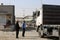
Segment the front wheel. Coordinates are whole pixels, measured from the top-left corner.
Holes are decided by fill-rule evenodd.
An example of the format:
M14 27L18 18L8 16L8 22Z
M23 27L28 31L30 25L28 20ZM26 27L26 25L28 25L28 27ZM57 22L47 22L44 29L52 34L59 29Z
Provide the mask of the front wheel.
M43 31L39 32L40 37L43 38L44 37L44 33L42 32Z

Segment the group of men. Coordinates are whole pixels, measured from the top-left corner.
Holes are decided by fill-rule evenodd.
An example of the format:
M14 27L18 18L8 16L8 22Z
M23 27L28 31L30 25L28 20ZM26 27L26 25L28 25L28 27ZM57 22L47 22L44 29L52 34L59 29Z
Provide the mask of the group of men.
M42 18L38 17L36 21L37 31L38 32L40 26L42 26L42 20L39 20ZM19 21L17 21L15 25L16 33L16 38L18 38L19 30L20 29L19 25ZM23 21L22 26L23 32L22 33L23 38L25 35L26 23L27 22Z
M19 28L19 21L17 21L15 25L16 34L16 38L18 38L20 26ZM22 27L23 30L22 35L24 38L25 34L26 24L24 20L23 22Z

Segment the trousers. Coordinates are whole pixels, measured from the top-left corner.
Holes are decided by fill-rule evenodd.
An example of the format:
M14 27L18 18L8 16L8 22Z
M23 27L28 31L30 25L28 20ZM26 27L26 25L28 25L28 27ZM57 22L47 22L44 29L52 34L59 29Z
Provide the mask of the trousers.
M37 27L37 32L38 32L40 25Z
M25 28L23 28L22 36L24 37L25 35Z
M19 33L19 29L17 32L16 30L16 38L18 38Z

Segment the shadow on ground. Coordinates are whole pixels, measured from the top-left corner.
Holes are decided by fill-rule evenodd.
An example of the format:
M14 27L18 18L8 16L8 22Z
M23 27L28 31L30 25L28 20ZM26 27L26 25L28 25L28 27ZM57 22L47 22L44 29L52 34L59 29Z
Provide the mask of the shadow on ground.
M50 39L55 40L59 40L59 37L44 37L42 38L47 38L49 40Z

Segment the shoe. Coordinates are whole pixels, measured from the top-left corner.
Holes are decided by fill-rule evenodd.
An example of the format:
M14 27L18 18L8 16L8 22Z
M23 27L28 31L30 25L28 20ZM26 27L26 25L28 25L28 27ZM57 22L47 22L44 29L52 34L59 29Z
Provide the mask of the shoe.
M18 38L20 37L15 37Z
M36 32L38 32L37 30Z
M24 37L26 36L21 36Z

